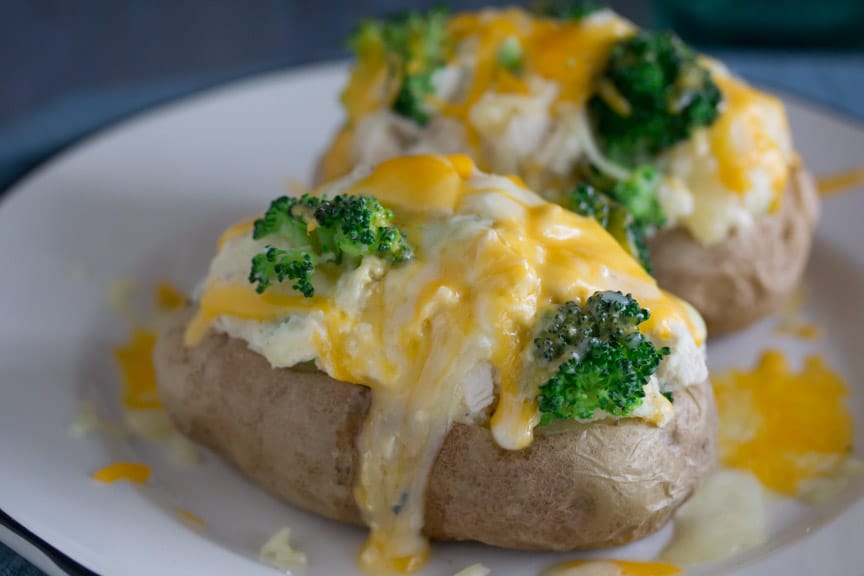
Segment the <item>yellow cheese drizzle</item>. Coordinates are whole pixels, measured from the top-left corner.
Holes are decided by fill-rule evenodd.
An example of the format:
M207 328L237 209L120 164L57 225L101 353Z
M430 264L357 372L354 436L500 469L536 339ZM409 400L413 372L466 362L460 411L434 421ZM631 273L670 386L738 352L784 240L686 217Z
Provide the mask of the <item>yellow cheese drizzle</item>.
M134 483L142 484L147 483L151 475L151 471L150 467L139 463L125 462L118 462L96 471L92 475L93 479L103 483L112 483L123 480L127 480Z
M205 528L206 523L202 518L182 508L177 508L176 515L180 522L196 531Z
M864 166L854 169L820 176L817 180L817 186L821 195L826 197L838 195L844 192L860 187L864 184Z
M752 175L754 170L762 169L768 172L776 203L788 183L790 165L779 143L765 129L765 109L773 109L784 124L784 130L789 133L782 102L776 97L760 91L731 76L715 73L714 78L723 95L724 107L717 121L708 129L711 151L716 158L719 179L729 191L743 195L753 189Z
M510 8L504 10L459 14L448 22L448 31L456 46L473 45L470 62L464 61L466 57L459 48L453 50L450 64L470 65L472 69L471 81L464 98L457 102L429 102L430 106L441 114L459 120L466 128L472 155L481 169L489 169L469 119L471 108L487 93L522 94L531 92L525 80L531 73L558 84L557 101L582 105L590 95L593 79L603 66L614 40L635 32L635 27L626 20L613 16L603 21L560 21L555 19L537 18L520 9ZM320 175L325 182L348 173L353 166L351 151L355 125L365 115L382 110L391 104L397 87L395 78L388 78L388 64L379 47L371 45L362 48L342 97L348 116L347 122L323 157ZM516 39L524 50L525 74L520 76L513 75L498 64L498 50L511 38Z
M667 563L630 561L624 560L600 560L594 559L573 561L558 565L543 572L541 576L580 576L584 575L599 576L670 576L683 575L682 570L675 566Z
M155 371L152 361L152 354L156 339L155 333L148 330L135 330L131 336L129 342L114 349L114 356L121 370L123 382L122 395L123 406L128 409L143 410L160 409L162 405L159 399L156 383Z
M456 119L465 128L471 156L482 170L491 170L480 139L470 121L471 109L487 94L530 94L528 78L537 77L556 84L558 92L550 110L552 115L582 107L594 89L594 80L605 65L612 43L638 30L633 24L611 13L603 19L591 18L579 21L563 21L532 16L521 9L510 8L455 15L448 24L448 32L456 47L448 64L470 70L470 82L461 99L451 102L431 101L427 104L435 113ZM783 105L779 99L756 89L720 70L706 58L706 63L715 68L714 77L723 94L724 104L718 120L707 131L711 154L717 159L717 178L730 192L744 196L754 188L754 175L758 172L769 176L774 196L772 208L776 209L788 181L790 162L781 145L769 132L766 110L782 125L776 129L789 132ZM361 50L342 98L349 118L323 157L319 175L327 181L348 173L354 165L352 150L355 125L363 116L390 107L398 78L387 76L388 64L379 46L371 45ZM498 64L498 52L501 46L512 39L518 41L523 51L525 65L521 75L515 76ZM529 157L520 168L521 175L534 185L568 188L571 183L545 180L561 177L533 178L542 171ZM848 186L849 180L827 180L824 185L833 191L837 185ZM850 173L855 182L861 182L864 174Z
M844 401L848 391L841 377L829 369L820 357L812 356L805 359L802 370L797 373L792 371L782 353L776 350L767 350L752 371L735 370L712 377L720 416L720 445L722 462L727 466L751 471L767 487L783 494L795 496L802 481L830 473L852 449L853 423Z
M181 309L187 304L187 298L185 294L179 290L169 282L163 281L156 286L154 299L157 310L166 312Z
M394 268L370 286L362 309L351 317L325 295L307 298L278 286L259 296L250 284L208 284L186 335L187 345L195 345L220 315L256 321L271 321L314 311L324 317L314 339L319 367L336 379L372 387L373 401L359 440L360 472L355 499L372 534L360 554L361 567L369 573L408 573L420 569L429 551L422 534L425 486L439 449L462 405L462 381L481 361L490 363L498 385L498 402L489 425L496 440L503 448L518 449L530 444L537 420L536 387L522 378L521 353L529 343L537 309L572 299L585 299L597 290L616 289L631 293L653 314L643 330L669 336L673 322L685 324L699 343L704 336L689 307L658 289L653 279L592 219L582 218L515 186L505 178L483 187L473 185L474 164L465 156L414 156L386 161L347 192L373 195L395 212L397 223L407 226L418 248L414 261ZM454 215L475 213L466 207L484 194L494 195L495 202L517 207L468 237L429 248L422 241L426 230L450 223Z

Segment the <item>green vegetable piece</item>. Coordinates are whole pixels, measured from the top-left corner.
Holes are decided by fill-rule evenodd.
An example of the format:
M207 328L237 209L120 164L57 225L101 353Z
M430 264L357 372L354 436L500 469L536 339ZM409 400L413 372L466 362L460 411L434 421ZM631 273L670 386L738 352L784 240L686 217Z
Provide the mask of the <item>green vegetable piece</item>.
M272 238L288 248L267 246L265 251L253 257L249 281L257 284L256 290L262 294L272 283L294 280L293 288L309 298L314 294L311 276L318 265L325 264L339 265L346 269L356 267L364 256L375 255L396 264L408 261L413 257L413 249L407 242L405 234L393 225L393 214L373 197L367 196L337 195L332 199L314 197L308 194L298 198L281 197L273 201L263 217L254 222L253 239Z
M639 222L625 206L617 202L607 195L600 192L592 184L579 184L564 204L566 208L583 216L593 218L611 234L620 245L650 273L652 269L647 241L649 227Z
M428 123L430 117L426 104L427 98L435 93L435 87L432 78L445 64L450 47L446 26L449 15L446 9L436 8L424 13L418 12L403 13L379 20L367 20L362 22L352 36L350 45L358 55L362 46L368 43L380 43L388 59L392 76L398 80L399 86L392 107L397 114L413 120L422 125Z
M310 253L299 251L287 251L271 246L267 246L265 252L255 255L252 260L252 265L249 278L250 283L258 283L256 290L259 294L264 292L273 282L282 282L289 279L295 281L291 286L307 297L314 296L314 288L311 283L311 274L314 269L313 259Z
M658 349L638 331L638 325L648 319L650 313L641 307L632 296L613 291L601 291L594 294L581 306L574 302L567 302L546 318L534 341L539 365L554 368L554 374L539 388L538 403L541 414L541 425L546 425L558 420L587 420L593 418L598 410L617 417L627 416L644 401L644 387L664 356L669 354L669 348Z
M608 62L597 83L596 92L589 101L589 113L606 155L616 162L629 166L635 166L652 160L661 153L677 143L688 139L697 128L711 125L717 119L722 96L708 69L699 62L697 54L673 33L643 31L619 41L612 48Z
M515 37L509 37L500 47L497 56L497 61L500 66L512 74L517 75L523 74L524 66L524 52L519 40Z

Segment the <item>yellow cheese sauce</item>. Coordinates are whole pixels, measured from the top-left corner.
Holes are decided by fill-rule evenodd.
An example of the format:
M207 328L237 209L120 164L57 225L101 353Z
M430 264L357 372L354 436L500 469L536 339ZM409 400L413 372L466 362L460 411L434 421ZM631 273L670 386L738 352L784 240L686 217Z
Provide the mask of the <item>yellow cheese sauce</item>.
M715 73L714 77L723 95L725 108L717 120L708 130L711 150L717 161L717 172L720 180L729 191L746 196L756 185L755 178L764 178L768 180L776 202L787 185L790 165L789 151L779 137L788 135L789 131L782 101L778 98L755 89L729 75Z
M151 475L151 471L150 467L143 464L131 462L118 462L96 471L92 475L93 479L103 483L113 483L118 481L125 480L139 484L147 483Z
M824 197L828 197L838 195L851 190L864 186L864 166L859 168L822 175L817 178L817 187L820 193Z
M460 103L444 105L441 110L444 115L454 117L467 125L470 110L482 96L490 91L500 93L527 93L529 90L524 79L516 77L498 64L497 55L503 43L516 40L523 51L526 67L542 78L556 82L559 89L557 100L583 104L592 91L594 78L602 69L614 40L633 33L634 27L625 20L615 17L601 19L593 18L571 21L564 21L533 17L519 9L511 8L506 10L459 14L450 21L449 30L455 43L473 42L475 47L472 54L473 76L465 98Z
M428 544L422 536L425 485L439 449L453 423L470 412L484 419L486 405L466 408L468 390L498 392L490 423L494 439L505 449L520 449L530 444L539 416L535 400L538 383L526 380L523 367L539 312L568 300L582 301L598 290L619 290L631 294L652 313L642 330L663 343L680 337L690 340L692 374L675 376L683 387L704 379L704 360L696 345L704 340L704 325L689 306L659 289L653 279L592 219L583 218L545 201L509 178L481 174L466 156L416 156L390 160L337 186L341 193L373 195L394 212L396 224L405 228L416 250L414 260L391 268L375 257L366 257L358 269L323 283L314 297L306 298L282 284L259 295L248 281L249 259L243 260L256 245L247 232L223 243L186 334L187 345L193 346L213 327L245 338L276 366L314 359L319 368L339 380L369 386L374 393L369 413L359 438L360 470L355 496L371 535L359 555L362 568L372 574L409 573L421 568L428 554ZM655 390L643 403L669 415L668 401ZM648 410L644 418L661 424L664 419ZM326 187L315 193L329 194Z
M347 174L357 163L375 163L397 154L419 150L443 153L468 152L481 170L514 173L549 198L559 198L573 188L581 176L572 168L587 159L617 178L626 178L627 169L602 158L587 116L586 101L603 86L596 83L615 42L639 31L634 24L605 9L577 22L536 16L516 7L457 14L446 24L449 41L445 66L435 77L436 93L425 103L432 120L427 126L404 127L409 120L388 115L401 79L378 41L358 47L358 58L342 97L348 118L323 156L317 176L325 182ZM677 192L660 194L669 226L682 225L704 244L714 243L726 237L736 227L752 225L753 218L777 209L795 160L785 109L780 99L756 89L730 74L720 63L703 58L724 97L715 123L661 155L655 162L666 178L664 187ZM515 73L500 64L499 53L507 45L517 45L522 57L521 69ZM828 181L824 184L832 188L843 181ZM398 132L402 138L384 136Z
M578 560L557 565L542 572L540 576L670 576L683 575L682 570L671 564L659 562L648 562L621 560Z
M848 390L841 377L830 369L819 356L806 357L801 371L794 372L781 352L770 350L764 353L752 371L736 370L712 376L720 418L720 448L722 461L726 466L750 471L768 488L785 495L796 496L804 481L831 474L852 451L853 421L844 403Z
M154 409L160 409L162 405L158 395L155 371L152 361L152 354L156 339L156 333L148 330L135 330L127 343L114 349L114 355L122 374L122 401L124 408L141 410Z
M144 315L151 317L146 321L138 319L126 342L114 348L113 354L121 376L121 404L123 411L123 429L139 438L150 441L163 441L170 440L178 461L188 462L194 459L194 449L183 445L185 441L175 429L159 398L155 368L152 357L160 314L173 313L188 305L188 298L170 282L162 281L153 288L153 307Z
M178 508L176 511L176 516L179 521L188 527L196 531L201 530L206 526L205 520L183 508Z
M169 282L163 281L156 285L154 298L157 311L168 312L183 308L188 302L186 295Z

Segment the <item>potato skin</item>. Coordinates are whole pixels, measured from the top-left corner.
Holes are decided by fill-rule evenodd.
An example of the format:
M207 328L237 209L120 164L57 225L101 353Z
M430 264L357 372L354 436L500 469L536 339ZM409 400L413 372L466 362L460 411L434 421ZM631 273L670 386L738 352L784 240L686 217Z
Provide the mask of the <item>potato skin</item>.
M752 228L734 232L721 242L708 246L703 245L681 228L665 230L650 239L649 244L655 276L660 286L688 301L701 313L707 325L709 337L721 335L743 328L773 312L798 286L809 256L813 232L819 213L819 198L812 178L804 168L796 167L791 174L790 182L782 197L779 209L774 213L760 217Z
M572 423L539 435L528 449L510 452L498 447L485 427L457 423L448 434L433 469L426 496L425 534L439 540L474 540L513 549L566 550L614 546L633 541L661 528L714 464L717 416L710 384L706 382L675 394L676 417L662 429L634 419L585 425ZM372 397L368 388L336 381L320 372L272 368L264 357L248 349L245 342L211 333L199 346L187 350L182 343L187 315L179 315L160 333L154 354L161 399L181 432L209 447L278 498L323 516L361 525L362 521L352 494L359 462L355 442Z

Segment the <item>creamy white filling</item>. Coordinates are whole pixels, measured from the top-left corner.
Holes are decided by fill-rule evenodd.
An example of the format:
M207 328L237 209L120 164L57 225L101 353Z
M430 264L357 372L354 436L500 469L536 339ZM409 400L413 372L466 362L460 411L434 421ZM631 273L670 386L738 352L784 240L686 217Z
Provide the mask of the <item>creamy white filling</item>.
M502 241L493 223L524 218L526 207L542 203L538 197L508 178L477 173L469 180L476 193L464 197L453 217L429 222L414 232L418 248L424 252L425 264L419 267L391 267L377 257L366 257L358 268L341 275L337 281L328 285L325 278L315 278L317 293L332 298L336 307L345 313L344 322L326 325L324 311L288 315L268 323L226 316L217 317L213 325L216 330L246 341L251 349L265 356L274 367L288 367L313 360L326 372L318 346L334 329L343 335L344 359L372 381L391 381L408 368L400 336L401 327L431 322L439 312L455 305L461 296L448 286L441 286L418 306L420 296L441 274L439 257L447 251L461 251L472 245L477 255L465 254L464 284L482 286L488 265L483 255L487 249L494 250ZM671 323L664 338L647 334L657 346L669 346L673 352L662 361L656 374L646 386L646 399L634 415L656 423L667 420L672 411L662 393L704 381L707 375L703 352L683 323ZM496 324L500 311L493 298L481 298L473 311L470 336L464 345L475 356L465 359L467 375L461 386L462 400L459 418L469 422L484 418L496 392L490 360L497 333ZM251 258L268 243L267 239L256 242L248 235L229 240L212 263L208 282L247 283ZM542 282L533 269L526 269L517 283L510 287L508 314L515 321L528 326L536 321ZM383 327L375 327L360 320L373 289L385 290L388 309ZM660 292L625 275L615 279L616 271L608 270L607 277L624 292L633 292L651 298L659 297ZM361 166L350 176L326 191L332 196L368 174L369 169ZM369 342L382 340L374 358L365 353ZM560 240L561 232L551 225L543 227L545 233ZM566 294L550 294L550 298L569 299ZM693 322L702 322L694 312Z
M524 94L486 92L470 109L467 122L478 137L479 151L492 172L521 174L535 189L541 189L558 180L567 179L573 167L586 158L605 172L619 179L627 178L628 170L611 162L601 154L588 122L585 107L566 102L555 103L558 86L536 75L525 79L529 91ZM658 195L670 226L681 225L703 244L717 243L735 231L751 228L758 217L770 211L776 196L771 168L758 162L748 173L749 189L743 194L725 187L718 173L717 159L709 143L709 129L703 129L662 155L656 162L666 177ZM356 163L375 163L403 154L432 153L471 153L464 126L454 119L438 114L424 128L387 110L366 115L358 124L354 137L352 159ZM789 163L793 157L793 148L783 109L758 101L736 111L728 137L742 155L761 154L761 140L769 139L778 145L782 157ZM438 101L453 103L463 99L474 70L476 56L474 43L468 39L460 48L460 58L433 76ZM728 71L716 62L707 61L716 75L729 76ZM617 16L605 10L590 17L598 22ZM548 195L553 198L560 196L562 190L550 189Z

